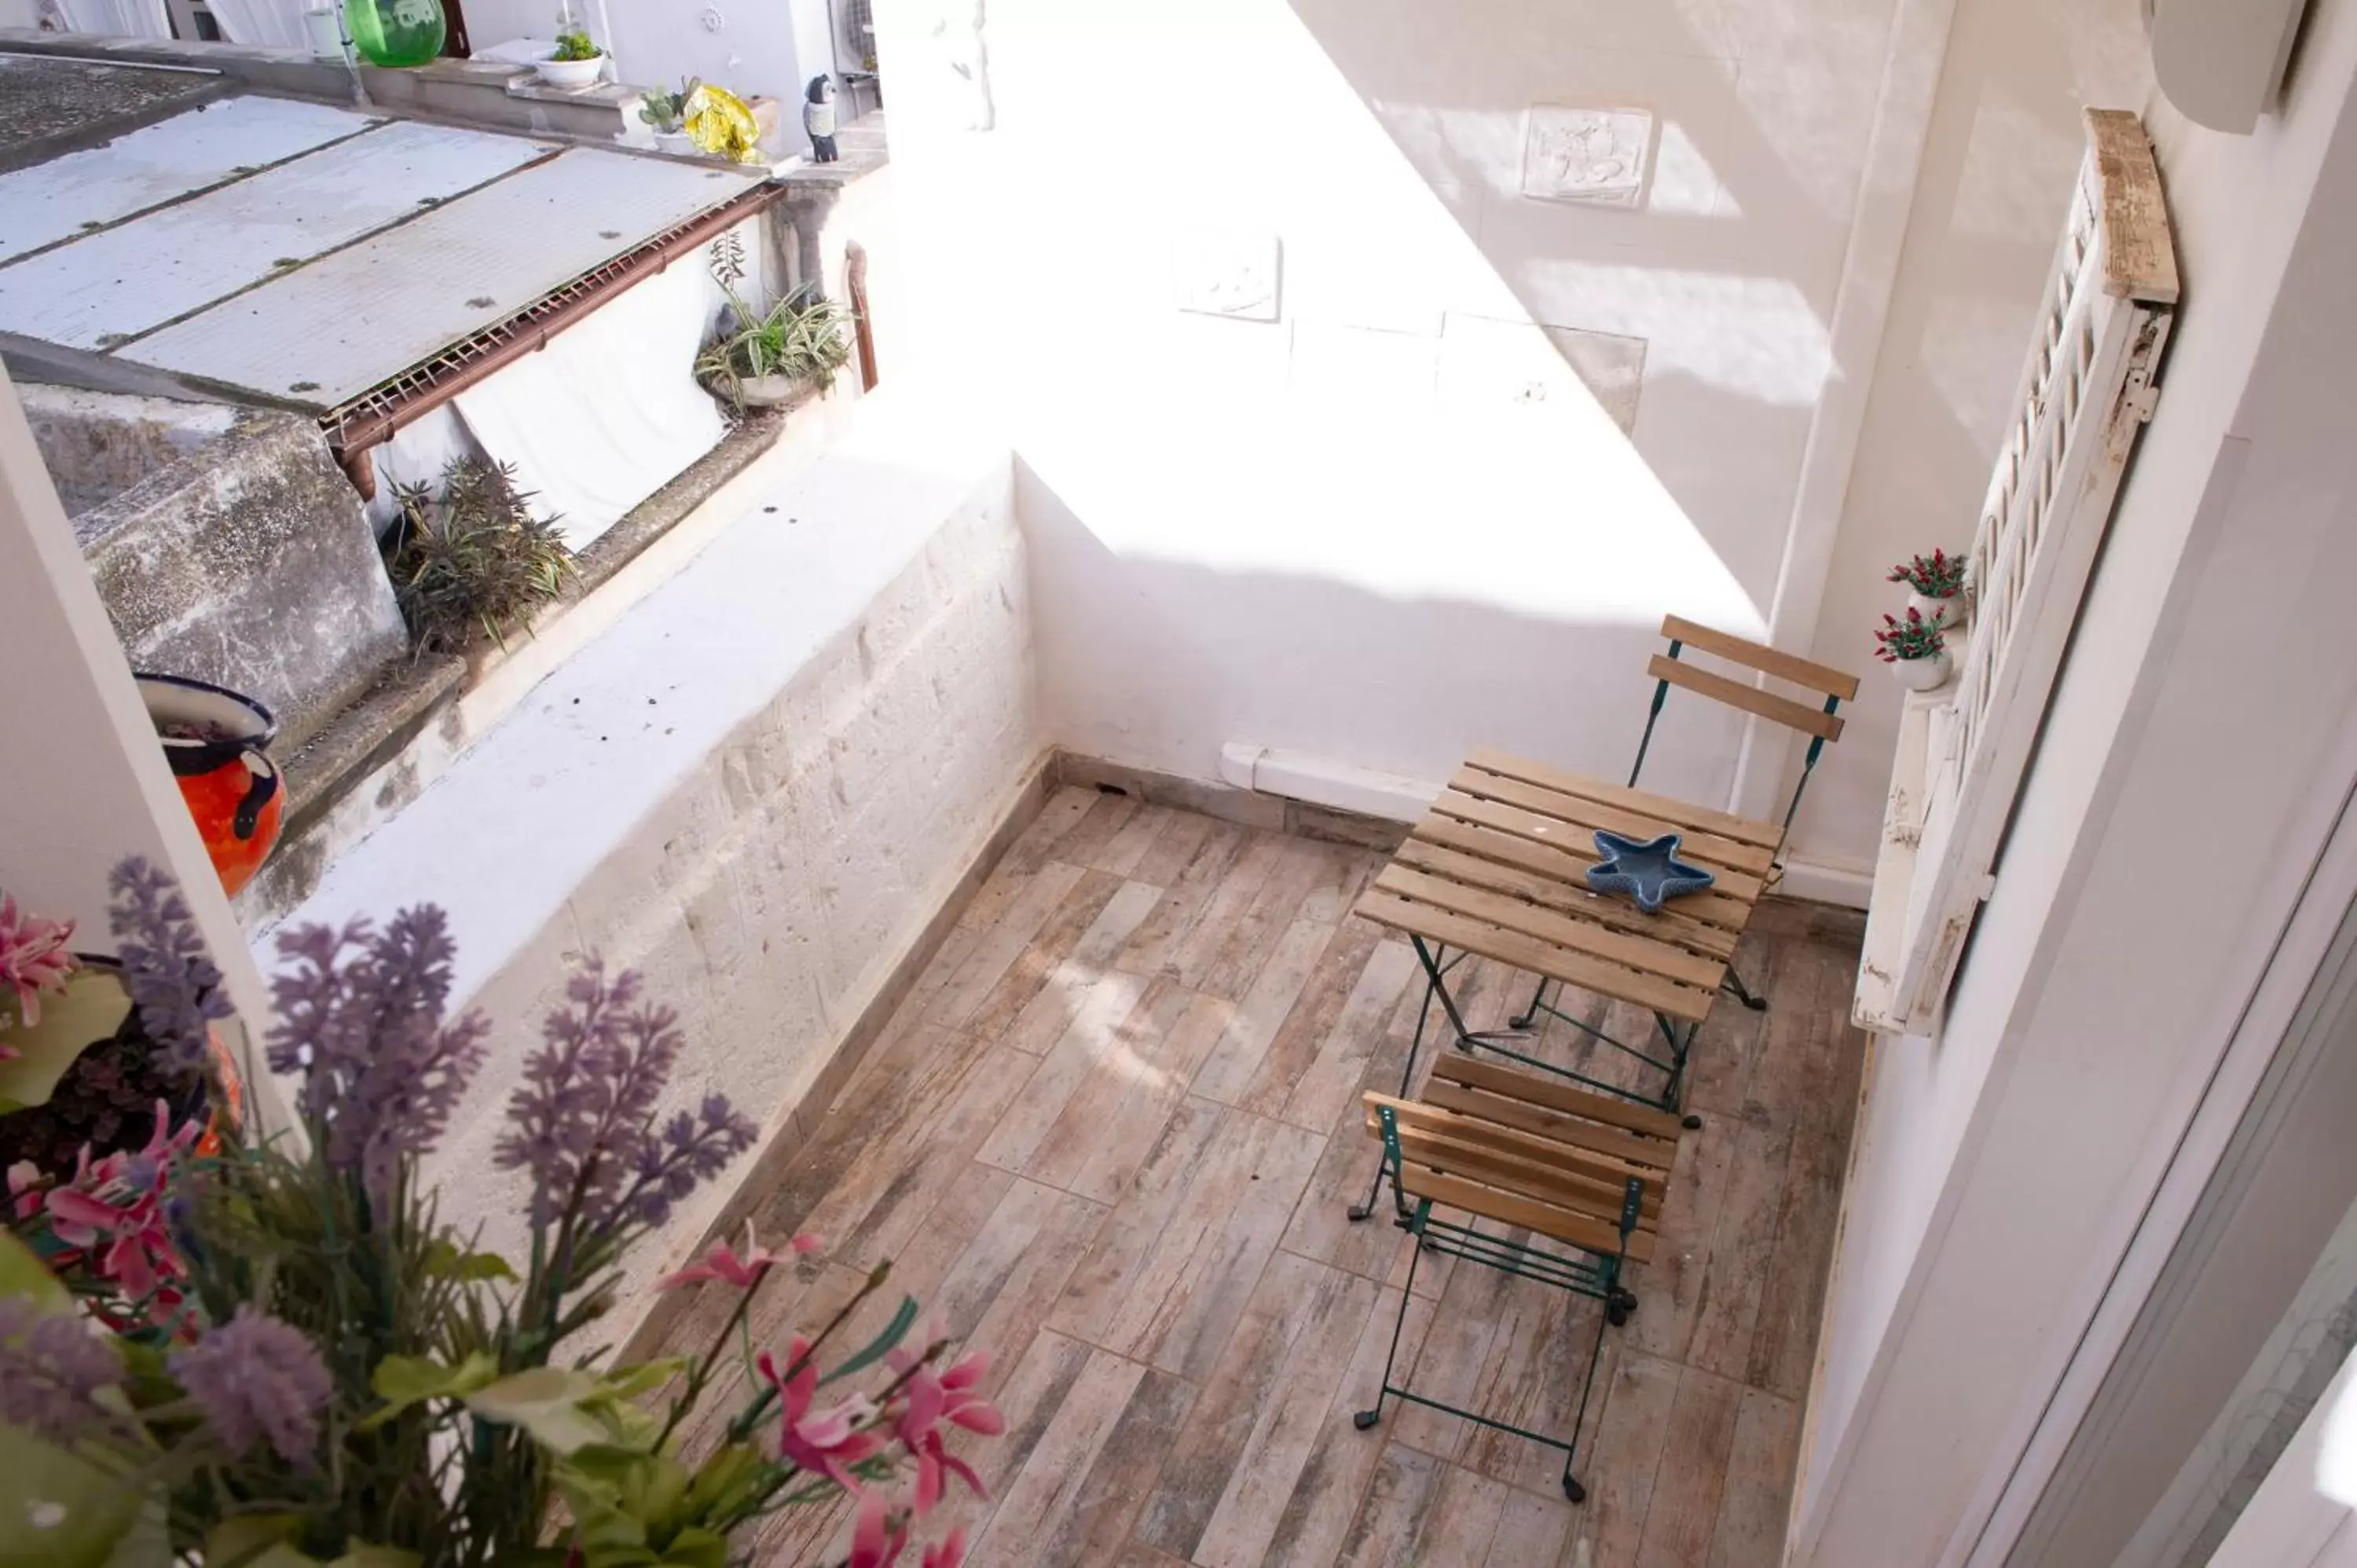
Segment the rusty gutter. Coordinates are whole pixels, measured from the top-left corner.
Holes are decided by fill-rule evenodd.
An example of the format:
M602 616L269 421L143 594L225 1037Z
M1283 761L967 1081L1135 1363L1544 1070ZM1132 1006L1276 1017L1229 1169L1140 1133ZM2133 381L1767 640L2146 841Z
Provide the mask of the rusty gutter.
M550 339L630 288L666 270L671 262L784 199L792 187L770 180L651 239L552 292L541 300L319 417L332 452L364 500L376 493L371 451L401 429L522 358L545 348Z

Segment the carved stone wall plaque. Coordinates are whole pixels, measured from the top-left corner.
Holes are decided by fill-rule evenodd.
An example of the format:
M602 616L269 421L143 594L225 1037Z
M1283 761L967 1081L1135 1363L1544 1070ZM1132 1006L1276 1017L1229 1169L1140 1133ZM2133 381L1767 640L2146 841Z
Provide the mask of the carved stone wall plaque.
M1642 207L1655 150L1655 120L1651 110L1630 107L1615 108L1535 104L1529 110L1522 182L1523 195L1538 199L1631 209Z
M1276 321L1279 317L1279 240L1274 233L1218 230L1183 231L1176 239L1171 255L1175 303L1181 310L1254 321Z

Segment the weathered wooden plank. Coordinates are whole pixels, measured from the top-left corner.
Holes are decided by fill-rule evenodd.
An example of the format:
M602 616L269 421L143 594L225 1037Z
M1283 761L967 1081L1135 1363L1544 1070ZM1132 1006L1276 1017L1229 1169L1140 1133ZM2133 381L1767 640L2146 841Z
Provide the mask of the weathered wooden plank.
M1025 1175L1108 1205L1125 1198L1187 1092L1193 1076L1228 1026L1234 1005L1224 999L1196 994L1168 982L1157 982L1124 1026L1122 1050L1101 1058L1026 1160Z
M1361 897L1356 913L1381 925L1475 953L1602 994L1631 1001L1683 1020L1698 1022L1708 1015L1715 993L1610 963L1536 938L1389 893L1378 886Z
M1649 839L1672 832L1681 832L1681 856L1710 865L1763 875L1773 863L1774 849L1741 839L1693 830L1661 813L1659 798L1632 790L1635 804L1622 805L1569 793L1492 773L1469 765L1460 768L1448 782L1450 791L1515 806L1593 831L1599 828L1631 838Z
M1478 855L1459 852L1429 839L1415 838L1405 844L1392 865L1433 874L1467 886L1490 889L1571 915L1609 930L1625 932L1680 947L1717 961L1722 970L1739 940L1737 931L1708 925L1669 908L1649 914L1620 896L1595 893L1579 885L1547 878Z
M1433 816L1495 830L1532 843L1564 852L1588 864L1598 858L1592 836L1596 826L1620 832L1611 822L1581 823L1497 800L1474 797L1451 789L1435 799ZM1765 886L1760 876L1704 855L1701 861L1711 867L1717 879L1712 889L1678 899L1681 910L1703 918L1715 907L1706 902L1715 892L1746 906L1759 898ZM1597 807L1594 812L1610 815L1637 830L1647 825L1644 821Z
M1741 1385L1691 1367L1683 1368L1652 1496L1649 1515L1635 1568L1706 1568L1723 1497L1742 1391Z
M1724 973L1725 964L1655 939L1613 930L1577 914L1567 914L1441 875L1395 864L1383 871L1374 886L1384 892L1471 918L1631 969L1703 990L1715 987Z
M1781 1561L1801 1430L1801 1407L1796 1402L1748 1387L1741 1394L1719 1510L1706 1568L1745 1568Z
M1327 947L1335 940L1336 928L1320 922L1297 921L1284 929L1250 990L1239 1001L1226 1031L1196 1075L1191 1092L1232 1106L1243 1102L1258 1076L1265 1053L1297 1004Z

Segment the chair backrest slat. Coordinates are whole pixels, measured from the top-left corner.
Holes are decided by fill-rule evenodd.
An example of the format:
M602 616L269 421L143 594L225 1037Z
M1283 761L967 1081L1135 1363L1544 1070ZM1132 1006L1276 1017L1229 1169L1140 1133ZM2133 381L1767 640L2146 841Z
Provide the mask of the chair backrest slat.
M1653 677L1825 741L1838 740L1846 722L1839 716L1759 689L1677 660L1656 654L1649 660L1648 672Z
M1663 617L1662 636L1825 695L1846 701L1855 700L1859 685L1857 677L1779 650L1672 615Z

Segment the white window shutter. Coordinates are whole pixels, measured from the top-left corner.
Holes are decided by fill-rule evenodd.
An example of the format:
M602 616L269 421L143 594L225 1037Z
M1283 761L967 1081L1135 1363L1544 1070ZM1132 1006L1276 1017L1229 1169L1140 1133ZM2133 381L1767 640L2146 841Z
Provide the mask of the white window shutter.
M1901 734L1924 755L1900 758L1885 836L1855 1012L1861 1026L1921 1033L1935 1026L1979 904L1991 891L1991 873L2137 432L2153 410L2155 370L2169 328L2179 286L2156 165L2140 120L2124 111L2087 111L2090 145L2051 268L2012 424L1996 464L1968 560L1973 619L1954 679Z

